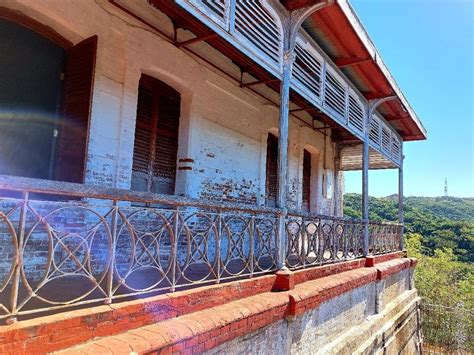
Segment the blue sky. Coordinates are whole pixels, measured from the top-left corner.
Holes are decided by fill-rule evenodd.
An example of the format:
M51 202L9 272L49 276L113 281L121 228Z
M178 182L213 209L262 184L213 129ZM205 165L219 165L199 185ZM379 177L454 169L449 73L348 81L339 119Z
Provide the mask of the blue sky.
M474 65L473 46L474 0L351 0L352 4L402 90L428 131L428 141L408 142L404 145L405 160L404 171L404 194L408 196L443 196L444 180L448 179L448 191L450 196L474 197L474 89ZM369 176L369 194L375 196L384 196L397 193L398 175L396 170L388 171L370 171ZM346 192L361 192L361 173L345 173L346 185Z

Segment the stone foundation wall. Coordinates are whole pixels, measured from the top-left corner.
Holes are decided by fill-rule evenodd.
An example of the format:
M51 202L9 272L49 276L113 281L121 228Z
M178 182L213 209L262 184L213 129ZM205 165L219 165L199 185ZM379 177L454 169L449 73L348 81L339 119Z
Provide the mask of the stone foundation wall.
M239 353L280 354L373 354L381 353L392 354L411 354L420 353L421 336L420 332L419 301L415 290L410 289L410 268L389 275L384 279L369 283L321 303L318 307L299 315L281 320L259 330L234 339L207 351L208 354L235 354Z

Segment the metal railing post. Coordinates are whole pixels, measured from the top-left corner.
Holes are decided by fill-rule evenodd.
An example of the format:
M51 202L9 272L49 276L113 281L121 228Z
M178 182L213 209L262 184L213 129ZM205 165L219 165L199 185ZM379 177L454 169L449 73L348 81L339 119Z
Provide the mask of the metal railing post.
M107 276L107 297L104 303L107 304L111 304L113 296L113 281L115 266L115 256L117 236L117 223L118 211L117 200L113 200L112 216L111 225L111 247L110 256L111 258L109 266L109 272Z
M254 243L255 223L255 218L253 215L250 219L249 226L249 240L250 244L249 249L249 278L253 278L254 270L254 256L255 258L254 252L255 254L254 247Z
M29 192L25 191L23 194L23 199L20 211L19 220L19 224L17 244L17 254L15 264L15 268L10 299L10 315L7 319L5 323L10 324L17 322L17 311L18 297L20 278L21 269L23 265L23 247L25 231L26 216L29 197Z
M217 284L219 284L221 280L221 250L222 228L222 211L220 208L217 218L217 232L216 251L216 255L215 255L217 263ZM232 237L233 236L229 236L229 243L231 243Z
M286 268L286 240L285 242L286 236L286 217L287 215L286 210L283 210L278 217L278 226L277 241L276 266L277 270L281 269Z
M170 259L171 265L171 292L174 292L176 288L176 277L178 264L177 255L178 244L179 234L179 206L176 206L175 212L173 216L173 236L172 240L171 261Z

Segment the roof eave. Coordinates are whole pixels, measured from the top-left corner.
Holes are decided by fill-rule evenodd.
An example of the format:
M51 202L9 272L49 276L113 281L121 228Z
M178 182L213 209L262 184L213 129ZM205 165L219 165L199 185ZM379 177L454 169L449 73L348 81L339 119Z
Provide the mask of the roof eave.
M382 58L375 45L370 38L366 30L348 0L335 0L341 9L370 55L374 63L379 67L407 112L420 131L422 136L419 140L427 139L427 132L421 121L414 110L411 106L388 68L383 61Z

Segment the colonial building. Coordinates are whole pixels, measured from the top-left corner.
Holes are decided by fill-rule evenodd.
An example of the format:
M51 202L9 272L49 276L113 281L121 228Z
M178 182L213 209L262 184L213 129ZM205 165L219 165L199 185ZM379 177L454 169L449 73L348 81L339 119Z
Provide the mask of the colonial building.
M415 261L403 257L403 142L426 139L426 131L387 68L347 0L252 0L101 0L65 1L7 0L0 3L0 284L1 352L91 351L130 351L314 353L365 351L416 351L419 344L417 298L411 279ZM369 169L399 169L399 223L370 221L368 205ZM361 220L345 219L342 214L343 172L362 170L363 207Z

